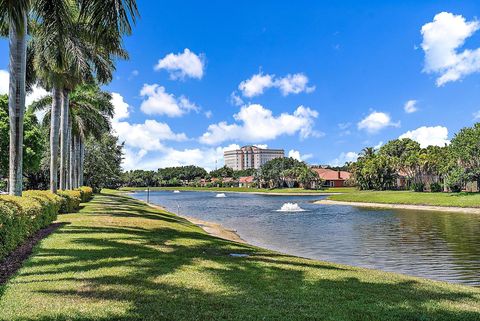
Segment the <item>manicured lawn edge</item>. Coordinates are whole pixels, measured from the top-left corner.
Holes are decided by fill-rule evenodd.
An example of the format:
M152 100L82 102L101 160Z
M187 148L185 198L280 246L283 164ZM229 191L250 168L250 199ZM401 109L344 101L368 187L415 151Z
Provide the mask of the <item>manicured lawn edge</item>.
M331 195L326 199L333 201L347 202L370 203L408 205L431 206L469 208L480 208L480 193L422 193L407 191L359 191L355 192L335 195Z

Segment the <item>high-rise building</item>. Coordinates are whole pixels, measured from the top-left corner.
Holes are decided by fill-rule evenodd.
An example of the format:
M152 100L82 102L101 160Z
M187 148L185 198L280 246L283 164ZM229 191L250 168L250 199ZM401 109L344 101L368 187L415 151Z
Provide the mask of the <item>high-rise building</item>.
M256 146L245 146L240 149L227 151L224 152L224 160L225 166L229 167L235 170L241 170L253 168L256 169L260 168L262 165L271 160L277 158L284 158L284 149L263 149Z

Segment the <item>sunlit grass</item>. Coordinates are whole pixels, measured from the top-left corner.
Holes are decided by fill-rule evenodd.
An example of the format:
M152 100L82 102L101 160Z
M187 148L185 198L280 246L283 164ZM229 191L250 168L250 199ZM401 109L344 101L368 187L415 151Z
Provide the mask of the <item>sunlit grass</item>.
M211 237L187 221L174 215L149 207L143 203L122 195L103 194L97 196L79 213L62 215L59 220L65 224L41 243L16 276L0 289L0 320L242 320L480 320L480 290L476 288L432 281L389 273L298 258ZM246 253L248 257L231 257L230 253Z
M403 204L422 205L439 206L462 207L480 207L480 193L423 193L407 191L359 191L351 193L328 196L330 197L327 199L338 201L363 202L371 203L394 204Z

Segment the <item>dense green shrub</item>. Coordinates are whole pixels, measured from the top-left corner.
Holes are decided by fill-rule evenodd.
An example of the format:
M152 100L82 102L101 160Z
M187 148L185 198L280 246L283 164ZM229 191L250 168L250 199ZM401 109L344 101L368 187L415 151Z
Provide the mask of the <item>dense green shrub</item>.
M430 188L431 192L442 192L443 189L441 184L436 182L430 184Z
M60 213L67 213L76 212L79 208L81 201L81 192L77 190L60 190L56 193L65 200L64 201L60 209Z
M87 202L92 199L93 195L93 189L90 187L86 186L82 186L77 189L76 190L80 191L81 195L81 202Z
M425 186L425 184L423 183L412 183L411 188L413 191L418 192L424 192Z
M28 196L23 197L11 196L0 196L0 258L2 258L14 249L29 236L41 228L50 224L56 216L56 212L52 213L51 211L56 209L55 205L50 204L45 197L40 201L40 197L36 198Z
M62 206L65 202L63 198L59 196L48 191L43 191L33 190L23 192L23 196L37 200L42 206L43 214L42 216L38 218L38 224L40 228L48 226L52 221L56 220L58 214Z
M47 191L24 191L22 197L4 195L0 196L0 259L6 256L27 238L40 229L50 225L57 217L57 213L66 213L78 210L82 194L80 191L59 191L57 195ZM83 192L83 196L86 200L91 198L91 189L87 188L82 188Z
M29 234L29 223L30 219L22 209L20 205L16 203L13 197L0 196L0 258L2 258L16 248Z

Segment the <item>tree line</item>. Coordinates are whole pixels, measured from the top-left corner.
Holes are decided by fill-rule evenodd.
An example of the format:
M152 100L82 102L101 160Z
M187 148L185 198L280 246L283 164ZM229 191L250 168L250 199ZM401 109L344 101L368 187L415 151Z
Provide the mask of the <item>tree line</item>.
M470 184L475 183L480 187L480 123L476 123L471 127L465 127L455 134L449 145L441 146L429 146L425 148L421 148L419 143L408 138L392 140L377 150L371 147L363 148L356 162L348 164L349 169L352 173L352 179L359 188L365 190L411 189L418 192L429 191L435 192L446 191L459 192L464 189Z
M21 195L24 187L25 173L33 169L39 171L38 155L30 155L29 145L34 139L27 135L35 128L33 113L40 110L46 111L44 122L48 122L49 128L46 132L49 137L48 152L42 159L48 159L48 183L50 191L55 192L59 189L72 189L84 184L85 177L86 145L90 137L102 137L109 132L109 121L113 114L109 95L99 89L99 85L111 82L116 60L129 58L122 44L122 37L131 33L132 27L138 16L138 12L135 0L0 0L0 35L9 38L9 73L10 77L8 101L8 190L11 195ZM37 84L52 93L32 106L30 111L26 111L25 101L26 93ZM6 147L2 145L2 156ZM0 166L6 167L5 160Z
M321 186L321 180L317 173L310 168L305 163L292 158L277 158L266 163L259 169L234 170L226 166L220 168L209 172L202 168L195 165L163 168L156 171L150 170L133 170L125 172L122 176L122 186L131 187L143 187L150 186L154 187L165 186L198 186L202 185L216 187L227 187L238 185L238 181L240 177L249 176L254 176L254 186L259 187L277 188L288 187L295 187L300 186L306 188L312 188Z

